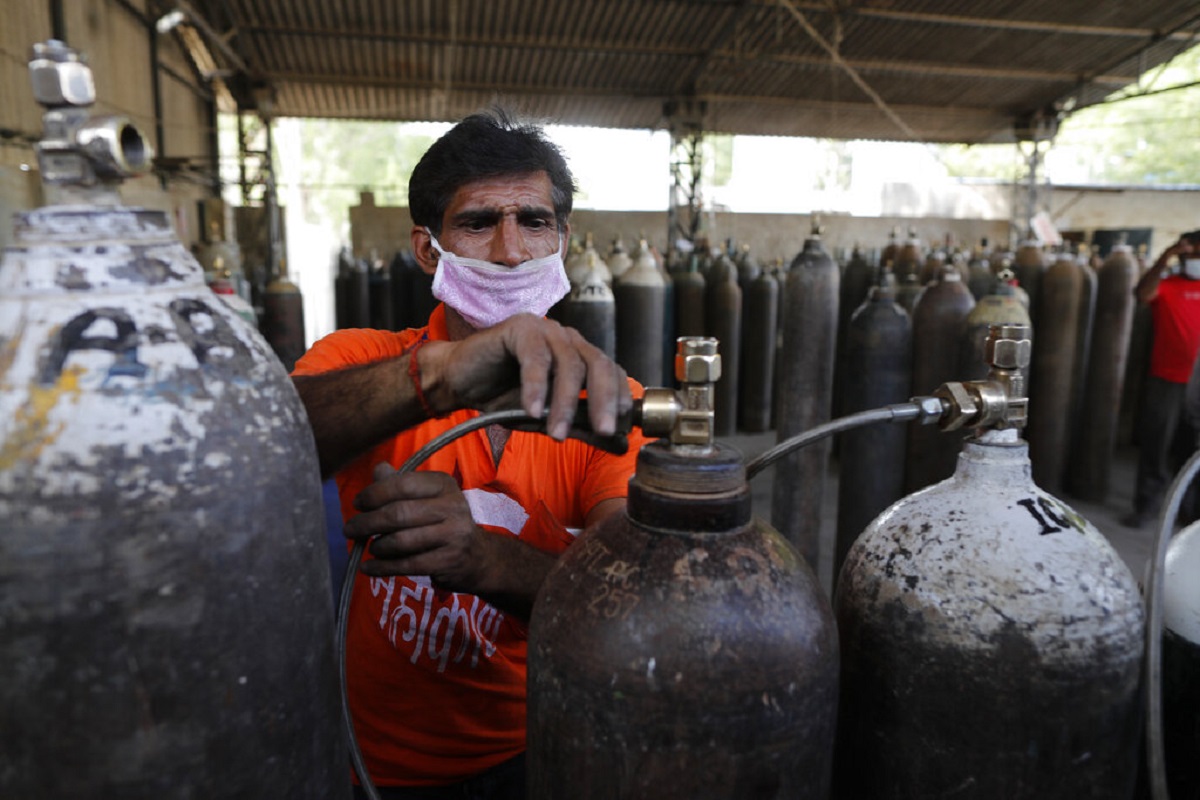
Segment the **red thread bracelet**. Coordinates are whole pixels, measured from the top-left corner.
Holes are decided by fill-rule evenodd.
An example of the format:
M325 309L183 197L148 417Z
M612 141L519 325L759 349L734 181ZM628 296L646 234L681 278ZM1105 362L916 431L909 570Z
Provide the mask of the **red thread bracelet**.
M436 416L428 402L421 385L420 376L420 368L417 358L418 350L429 340L421 339L411 348L408 369L408 373L413 385L418 400L428 419Z

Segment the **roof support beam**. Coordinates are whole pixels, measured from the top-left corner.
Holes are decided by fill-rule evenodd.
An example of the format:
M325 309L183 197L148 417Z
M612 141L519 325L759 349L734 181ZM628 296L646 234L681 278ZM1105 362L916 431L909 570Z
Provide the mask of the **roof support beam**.
M678 47L625 45L613 42L563 42L467 37L409 34L354 30L338 31L290 26L255 26L241 30L272 36L302 36L433 45L453 45L458 47L517 48L533 47L547 51L586 52L617 55L667 56L694 59L698 61L752 61L760 63L806 66L829 66L829 59L817 56L775 54L759 55L734 49L717 49L709 51ZM843 59L844 63L857 70L935 76L1076 83L1081 79L1081 75L1061 71L968 66L930 62L910 62L891 60ZM1129 76L1100 75L1092 78L1092 82L1119 87L1128 84Z
M901 11L877 8L848 8L848 13L865 18L873 18L922 24L937 24L1068 35L1134 38L1149 38L1161 35L1162 31L1145 28L1095 26L1010 19L976 17L961 15ZM1194 38L1194 34L1174 30L1165 37L1184 41ZM822 10L820 6L806 4L806 10Z

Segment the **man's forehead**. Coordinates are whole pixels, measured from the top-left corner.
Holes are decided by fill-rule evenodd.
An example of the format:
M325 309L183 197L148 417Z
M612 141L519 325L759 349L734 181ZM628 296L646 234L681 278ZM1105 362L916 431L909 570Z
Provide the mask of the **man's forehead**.
M462 185L455 193L447 210L453 213L469 210L487 210L506 213L535 209L553 209L552 185L546 172L536 172L482 178Z

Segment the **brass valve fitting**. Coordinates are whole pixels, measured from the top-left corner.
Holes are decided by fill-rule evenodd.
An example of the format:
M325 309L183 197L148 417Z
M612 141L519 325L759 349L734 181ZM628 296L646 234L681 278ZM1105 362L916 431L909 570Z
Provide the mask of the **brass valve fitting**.
M1030 361L1032 346L1029 327L1018 325L992 325L985 344L985 357L991 368L988 377L981 381L943 383L933 394L944 403L945 411L938 424L942 430L950 431L965 427L1001 429L1023 428L1027 421L1028 401L1023 370L1027 368Z

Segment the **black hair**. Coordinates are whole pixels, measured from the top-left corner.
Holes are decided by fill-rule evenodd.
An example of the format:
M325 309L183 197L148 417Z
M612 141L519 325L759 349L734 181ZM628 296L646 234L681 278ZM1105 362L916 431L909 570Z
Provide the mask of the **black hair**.
M494 108L464 118L440 138L425 152L412 173L409 184L409 209L414 224L428 227L436 235L440 234L444 214L457 190L466 184L484 178L511 175L524 175L543 171L548 174L552 187L551 197L558 227L564 228L571 212L576 185L561 150L547 138L541 127L516 121L502 108Z
M1200 229L1186 233L1184 233L1181 238L1193 244L1200 244Z

